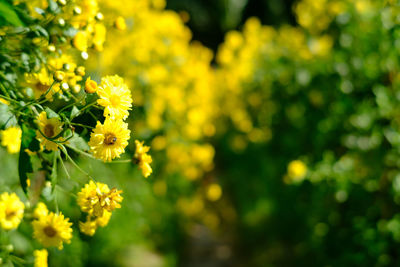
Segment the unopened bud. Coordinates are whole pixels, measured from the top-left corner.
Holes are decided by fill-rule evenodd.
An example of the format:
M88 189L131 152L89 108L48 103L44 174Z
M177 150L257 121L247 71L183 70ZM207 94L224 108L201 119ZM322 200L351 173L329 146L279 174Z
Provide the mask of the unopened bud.
M85 83L85 91L88 93L95 93L97 90L97 85L96 81L91 80L90 77L88 77Z
M56 81L60 82L64 79L65 75L66 74L62 71L56 71L53 76Z
M84 76L85 74L85 68L82 66L80 66L75 69L75 74L80 76Z

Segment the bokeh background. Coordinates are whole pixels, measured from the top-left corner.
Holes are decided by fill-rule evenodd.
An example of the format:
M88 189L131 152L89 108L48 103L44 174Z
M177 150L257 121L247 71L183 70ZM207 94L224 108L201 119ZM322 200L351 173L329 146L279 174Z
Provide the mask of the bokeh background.
M340 0L188 0L116 1L100 0L99 4L106 18L121 15L126 18L127 28L126 32L108 32L104 52L89 56L89 73L95 79L112 72L121 75L132 89L135 107L131 115L130 127L135 137L151 145L154 173L145 180L135 166L118 164L108 165L80 157L80 165L100 180L124 190L123 207L114 213L109 225L91 238L75 233L71 245L67 245L62 252L50 250L49 266L206 266L213 267L236 266L397 266L400 262L399 244L400 238L400 119L400 74L400 9L398 1ZM65 198L60 207L73 220L80 217L78 209L71 199ZM1 149L2 163L16 169L16 160L9 159ZM24 237L15 233L16 251L24 249ZM8 175L9 169L0 168L0 176ZM134 145L130 144L126 154L134 154ZM79 187L69 181L64 187ZM71 175L82 176L71 168Z

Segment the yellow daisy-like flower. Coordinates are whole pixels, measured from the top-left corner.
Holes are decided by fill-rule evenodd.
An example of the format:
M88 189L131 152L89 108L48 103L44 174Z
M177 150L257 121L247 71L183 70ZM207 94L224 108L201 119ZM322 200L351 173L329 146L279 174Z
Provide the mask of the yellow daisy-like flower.
M105 108L104 112L104 116L109 116L115 119L126 119L128 116L132 106L132 102L131 93L127 86L124 82L122 78L117 75L112 76L107 76L102 78L101 83L97 91L97 93L100 99L97 100L97 103Z
M123 122L121 119L117 120L114 120L110 118L106 118L104 124L97 122L96 127L91 134L90 140L88 143L90 150L96 158L103 160L104 162L109 161L119 156L125 152L125 148L128 144L128 141L130 137L130 131L128 128L128 124Z
M150 165L152 161L152 157L146 153L150 150L150 146L144 146L144 141L141 142L137 140L135 140L136 147L136 151L135 152L134 157L137 161L139 167L142 171L143 176L146 178L152 173L152 169Z
M10 127L5 130L1 131L1 137L2 139L1 144L6 147L7 147L7 151L12 154L14 153L18 153L20 149L22 132L20 128L18 127Z
M19 225L23 217L24 211L24 207L25 207L24 203L20 201L19 197L14 193L10 194L6 192L0 195L0 227L6 230L16 229Z
M40 216L38 219L33 221L32 223L34 230L33 235L40 243L46 247L54 246L61 250L63 247L63 243L70 243L72 236L72 230L71 225L73 224L69 222L69 218L65 218L62 213L57 214L50 212L44 216Z
M63 123L58 119L60 118L52 118L48 119L45 111L42 111L39 115L37 121L39 128L39 129L36 133L36 137L47 150L51 150L55 151L58 149L58 145L53 141L61 141L64 139L61 137L59 137L54 140L48 140L55 137L60 134L63 129Z
M26 85L32 88L34 93L35 98L37 99L42 95L47 92L53 82L53 77L47 72L46 68L42 68L39 73L25 73L24 76ZM52 88L47 94L46 97L48 100L52 100L54 94L58 92L61 92L59 84L55 84Z
M121 197L122 190L118 190L114 188L110 190L107 185L99 182L95 183L91 181L84 186L78 194L77 202L80 207L82 211L86 212L96 217L103 217L105 211L112 212L114 209L122 207L119 203L124 199Z
M34 267L47 267L48 265L48 251L45 249L41 249L43 250L34 250Z

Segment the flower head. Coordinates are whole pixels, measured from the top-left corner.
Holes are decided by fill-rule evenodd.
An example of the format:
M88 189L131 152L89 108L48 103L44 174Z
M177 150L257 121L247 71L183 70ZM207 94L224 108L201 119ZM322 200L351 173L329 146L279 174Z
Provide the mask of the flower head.
M20 128L18 127L10 127L5 130L1 131L1 140L2 138L1 144L6 147L7 147L7 151L12 154L13 153L18 153L20 149L22 132Z
M6 192L0 195L0 227L6 230L16 229L19 225L23 217L24 211L24 203L20 201L19 197L14 193L10 194Z
M122 190L118 190L114 188L110 190L107 185L99 182L95 183L91 181L84 186L78 194L78 198L77 201L82 211L86 212L98 218L103 217L105 211L110 212L117 208L121 207L120 203L123 199L121 195Z
M72 229L71 227L72 223L70 223L68 218L65 218L61 212L57 214L50 212L46 215L40 216L38 219L33 221L32 223L34 230L33 235L40 243L46 247L54 246L61 250L63 247L63 243L70 243L72 236Z
M96 127L91 134L90 142L89 140L88 144L91 151L95 157L104 161L110 161L125 152L125 148L128 144L128 141L130 137L130 131L128 128L128 124L123 122L121 119L117 120L114 120L110 118L106 118L103 125L98 121Z
M136 150L134 156L134 157L137 161L139 167L142 171L143 176L146 178L152 173L152 169L150 165L152 161L152 157L146 153L150 150L150 147L142 145L144 144L143 140L142 142L135 140Z
M302 181L305 177L307 172L307 166L300 160L293 160L288 164L287 173L287 178L288 182L298 182Z
M107 76L103 78L99 87L97 93L100 99L97 100L97 103L105 108L104 112L104 116L109 116L115 119L126 119L132 106L132 102L131 93L127 86L124 82L122 78L117 75L112 76Z
M52 150L54 151L58 149L58 145L53 141L61 141L64 139L61 137L59 137L53 140L49 140L60 134L63 129L63 123L58 119L60 118L52 118L48 119L45 111L42 111L39 115L37 121L39 128L39 129L36 133L36 137L47 150Z
M38 98L48 91L53 82L53 78L44 67L37 73L25 73L24 77L26 85L32 88L34 93L35 98ZM58 92L61 92L59 84L54 84L51 90L47 93L46 97L48 100L52 100L54 94Z
M47 267L48 265L48 251L45 249L41 249L43 250L34 250L34 267Z

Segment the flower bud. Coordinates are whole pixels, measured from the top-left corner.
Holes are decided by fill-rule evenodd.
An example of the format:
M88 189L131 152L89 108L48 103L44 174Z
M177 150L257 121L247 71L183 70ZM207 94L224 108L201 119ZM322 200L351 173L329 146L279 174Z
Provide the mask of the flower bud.
M115 21L114 25L118 30L122 30L122 31L126 29L127 26L126 25L125 19L121 16L119 16Z
M97 83L94 81L90 79L90 78L89 76L85 83L85 91L88 93L95 93L97 90Z
M66 74L62 71L56 71L53 76L54 80L58 81L59 82L60 82L64 79L65 75Z
M75 70L75 74L80 76L84 76L85 74L85 67L81 66L77 67Z

